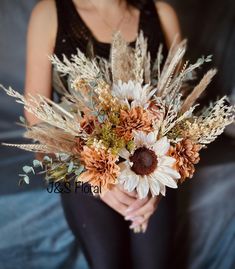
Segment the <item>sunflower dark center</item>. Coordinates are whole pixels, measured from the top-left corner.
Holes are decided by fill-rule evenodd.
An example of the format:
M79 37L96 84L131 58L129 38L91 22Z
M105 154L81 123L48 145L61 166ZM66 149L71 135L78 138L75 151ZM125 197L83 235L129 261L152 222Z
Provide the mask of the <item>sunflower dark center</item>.
M154 151L151 150L144 147L140 148L138 148L130 158L130 161L134 163L133 164L131 168L136 174L141 175L148 175L150 174L156 169L158 161L157 162L157 157Z

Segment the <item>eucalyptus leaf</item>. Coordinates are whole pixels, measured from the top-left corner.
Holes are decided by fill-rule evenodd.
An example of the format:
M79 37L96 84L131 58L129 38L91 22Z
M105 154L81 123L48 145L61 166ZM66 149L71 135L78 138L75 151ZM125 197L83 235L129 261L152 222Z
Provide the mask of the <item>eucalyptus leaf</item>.
M29 179L28 175L24 174L19 174L20 177L22 177L22 179L20 179L19 184L20 185L22 185L23 181L24 182L27 184L29 184Z
M18 186L22 186L24 181L23 179L20 179L18 183Z
M42 162L38 160L33 160L33 166L35 167L39 167L43 168Z
M31 173L35 174L35 172L33 168L34 167L29 166L25 166L22 168L25 173L27 174L33 172Z
M26 121L24 117L22 116L19 117L21 123L22 122L24 124L26 124Z
M44 156L43 160L47 162L53 163L52 162L52 158L51 158L48 156Z
M24 180L26 184L29 184L29 178L26 174L24 178L23 176L23 180Z
M67 171L69 172L67 173L71 173L74 167L74 164L72 160L69 164L68 169Z
M75 174L78 176L82 173L85 167L82 165L77 169L75 170Z

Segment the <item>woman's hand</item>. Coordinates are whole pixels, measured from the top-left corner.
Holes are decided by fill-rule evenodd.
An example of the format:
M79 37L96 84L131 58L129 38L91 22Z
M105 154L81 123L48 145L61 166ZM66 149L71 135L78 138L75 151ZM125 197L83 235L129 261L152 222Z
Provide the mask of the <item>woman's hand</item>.
M133 229L137 228L141 226L143 232L145 232L147 228L149 220L151 216L156 210L162 196L154 197L149 196L143 199L138 199L136 191L130 192L125 191L121 185L115 185L112 189L108 191L102 196L101 195L101 200L117 212L123 216L128 221L132 221L130 228Z
M129 192L125 191L121 185L114 185L111 190L108 190L105 194L100 197L103 202L104 202L113 209L125 217L126 215L126 210L133 204L137 201L137 195L135 191L131 192Z
M141 227L142 232L145 232L147 228L149 220L151 216L155 211L156 210L161 199L160 195L156 197L147 197L144 199L138 199L131 205L129 207L126 211L126 214L125 219L130 221L131 219L132 223L130 227L131 229L135 229L139 227Z

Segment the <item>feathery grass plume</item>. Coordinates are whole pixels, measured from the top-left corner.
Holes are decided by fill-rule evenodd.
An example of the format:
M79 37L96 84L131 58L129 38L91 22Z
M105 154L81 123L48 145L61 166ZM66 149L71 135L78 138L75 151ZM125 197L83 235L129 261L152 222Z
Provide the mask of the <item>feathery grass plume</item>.
M222 134L226 126L234 122L235 118L235 106L230 106L226 104L228 101L226 96L211 104L208 108L204 109L200 115L193 117L191 121L186 121L186 127L184 130L184 136L190 139L196 143L203 144L208 144L212 142L221 134Z
M66 132L76 135L80 132L80 128L79 124L74 124L74 118L72 114L60 108L60 112L57 112L52 106L48 104L47 98L44 97L40 95L34 96L30 95L26 98L22 95L11 88L7 89L1 85L0 86L9 96L10 96L15 98L17 103L20 103L24 105L25 110L31 113L35 116L40 120L58 128L62 129ZM58 104L57 104L52 101L50 101L51 105L53 103L54 106L58 108Z
M191 94L187 97L183 104L181 108L181 112L183 113L190 109L195 103L196 101L203 92L207 87L217 72L217 70L213 69L211 70L209 70L204 76L200 82L194 89Z
M70 154L73 150L73 149L76 145L76 137L70 134L63 132L63 130L44 124L39 124L27 128L29 129L25 132L24 137L35 140L35 141L40 142L40 144L44 145L54 153L58 152L62 152Z
M89 59L78 49L76 55L72 55L70 62L64 55L62 62L56 55L50 57L52 63L55 67L57 71L61 73L61 75L68 75L68 90L69 94L73 96L73 100L80 106L85 107L92 112L96 112L95 108L97 99L94 89L98 87L102 83L107 83L105 79L110 77L108 69L110 67L105 63L97 58ZM103 68L106 68L104 73L104 69L100 68L100 63ZM67 95L70 99L72 97Z
M103 73L104 81L105 81L109 84L113 83L112 82L111 68L111 64L110 61L107 60L98 56L96 56L96 57L98 61L99 67L100 68L102 75Z
M135 79L133 71L134 67L134 56L133 49L129 47L127 43L122 37L119 31L114 35L111 50L111 63L112 79L115 84L119 81L117 80L121 80L124 82Z
M84 53L82 53L78 48L77 50L77 54L72 55L71 60L67 60L69 59L64 55L63 56L63 61L62 61L55 55L49 57L52 63L55 67L57 71L64 75L68 75L70 76L72 80L74 80L78 78L83 79L90 82L92 81L96 81L101 76L99 67L97 62L96 59L90 59L86 57Z
M146 79L149 80L150 80L149 76L150 72L151 71L144 68L150 68L150 60L149 55L147 49L147 39L145 39L142 30L136 40L136 41L134 53L134 66L133 70L135 81L136 81L142 84L144 80L144 75L147 75Z
M167 133L171 131L174 126L184 120L191 117L193 112L195 108L195 106L190 108L189 110L182 114L180 114L181 102L181 95L179 94L170 104L167 109L165 117L161 125L161 129L160 132L161 136L163 136L167 135Z
M52 153L50 149L48 149L46 145L36 144L16 144L2 143L2 145L11 147L15 147L26 151L42 153Z
M186 51L186 40L184 40L174 47L174 45L172 46L170 50L167 58L165 63L160 77L157 85L158 89L158 96L162 96L163 98L167 95L168 91L167 92L168 87L167 87L172 79L174 73L177 66L178 65L179 65Z

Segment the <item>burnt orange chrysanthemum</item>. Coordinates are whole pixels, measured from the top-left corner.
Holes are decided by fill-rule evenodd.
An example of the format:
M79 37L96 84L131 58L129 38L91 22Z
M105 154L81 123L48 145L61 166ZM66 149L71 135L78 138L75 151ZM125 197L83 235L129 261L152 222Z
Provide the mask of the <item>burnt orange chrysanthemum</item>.
M93 116L86 116L86 114L82 120L81 119L80 125L83 130L88 134L92 134L95 128L95 126L97 123L97 119Z
M80 153L82 150L85 142L80 137L76 137L78 138L75 138L74 145L71 150L72 154L76 155L80 155Z
M200 159L199 152L201 149L201 145L195 144L190 140L189 139L185 139L170 148L169 155L175 158L176 160L176 167L179 172L181 176L180 182L182 183L187 179L185 178L190 178L194 175L195 169L194 165L198 163Z
M132 135L132 131L134 130L139 131L150 132L153 130L152 125L152 120L149 114L149 112L140 107L136 107L127 111L123 110L121 110L120 115L120 122L118 126L116 128L116 132L118 136L123 138L127 141L131 140L133 136Z
M117 177L119 174L120 167L116 164L117 158L117 157L109 153L105 150L101 149L97 149L91 148L87 146L83 146L83 150L81 153L81 159L85 166L86 170L86 171L79 176L79 180L83 181L84 182L88 182L93 186L100 186L100 183L103 189L101 190L104 191L110 189L111 185L115 184L117 181Z

